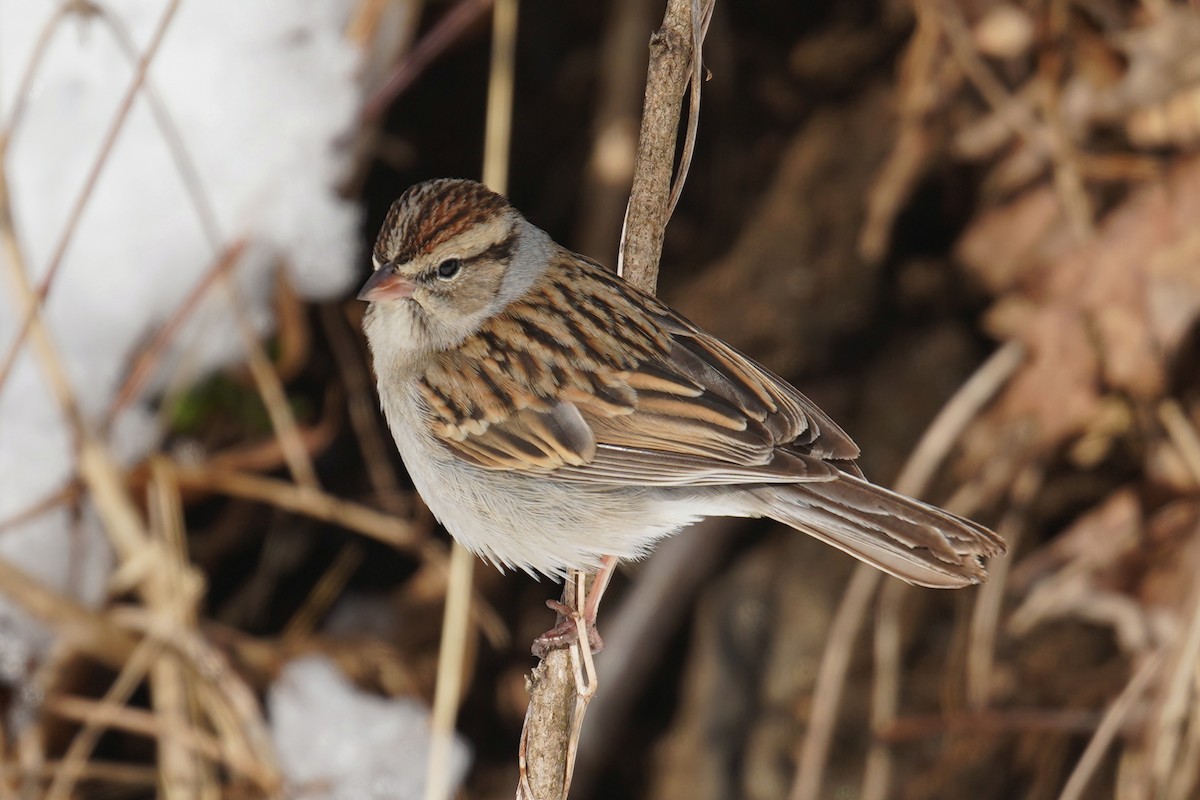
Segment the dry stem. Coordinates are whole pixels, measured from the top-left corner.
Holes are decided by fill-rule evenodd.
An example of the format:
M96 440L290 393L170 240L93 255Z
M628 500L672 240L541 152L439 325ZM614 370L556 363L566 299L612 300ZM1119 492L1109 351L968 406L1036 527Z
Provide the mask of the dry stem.
M1123 723L1135 711L1137 703L1142 697L1152 681L1159 673L1163 664L1163 653L1156 652L1147 656L1121 692L1111 703L1084 752L1075 766L1070 777L1059 796L1059 800L1076 800L1082 796L1089 780L1100 765L1100 761L1109 746L1121 730Z
M845 678L845 666L872 597L883 575L872 567L861 563L856 568L831 626L830 639L823 656L813 693L815 700L807 735L801 745L797 762L797 775L790 796L794 800L815 800L819 796ZM895 483L897 491L919 497L925 490L937 467L969 424L1008 381L1025 358L1023 350L1019 345L1006 345L991 356L945 405L923 435ZM877 782L885 780L890 768L886 751L875 747L870 757L871 791L882 791ZM883 690L877 686L874 698L878 701ZM883 724L887 719L876 718L875 724Z
M379 119L389 107L396 97L403 93L434 59L452 44L485 12L491 7L493 0L462 0L455 7L445 14L438 22L399 63L380 89L367 99L360 117L364 123L370 123Z
M86 177L81 191L67 216L67 222L54 248L44 275L34 294L27 299L15 337L8 350L0 367L0 390L4 385L27 335L31 332L39 304L45 299L96 184L136 99L141 91L149 68L178 8L179 0L171 0L161 16L146 49L136 64L133 77L104 136L99 150ZM8 144L20 119L26 96L53 31L65 17L61 14L54 14L36 47L26 74L26 79L10 124L0 137L0 169L6 159Z
M713 7L713 0L706 2L703 11L695 0L669 0L663 24L651 37L647 85L637 152L634 179L625 218L618 271L630 283L649 292L655 289L665 229L677 194L673 190L672 181L680 103L689 80L692 84L694 114L698 114L700 69L698 48ZM686 176L686 162L680 165L680 179ZM688 138L695 135L691 127Z
M696 0L669 0L662 26L651 36L649 69L632 191L625 219L619 272L635 286L652 292L655 288L664 232L672 208L671 187L680 102L689 79L693 82L693 118L698 111L699 77L699 49L713 3L706 1L704 11ZM591 682L584 691L577 680L579 658L572 650L551 652L535 669L527 682L531 697L519 746L520 777L516 794L517 800L556 800L567 796L586 703L597 687ZM563 603L581 611L584 593L573 591L578 576L573 573L564 590ZM680 181L687 171L681 166ZM694 137L694 123L688 135Z

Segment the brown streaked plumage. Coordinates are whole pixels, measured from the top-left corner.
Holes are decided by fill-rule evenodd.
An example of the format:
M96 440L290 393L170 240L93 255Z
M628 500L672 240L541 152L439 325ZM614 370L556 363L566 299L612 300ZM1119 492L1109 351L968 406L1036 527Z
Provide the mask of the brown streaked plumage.
M497 195L470 181L443 180L414 186L394 205L374 250L377 271L359 296L372 302L366 322L385 412L399 448L425 501L463 545L499 564L555 575L644 554L657 539L702 516L768 516L815 536L909 582L938 587L962 586L985 578L980 558L1004 553L1004 543L984 527L867 482L854 462L860 450L835 422L791 385L596 263L557 246Z
M563 253L527 293L486 322L455 349L438 353L417 384L430 409L432 432L465 459L485 468L545 472L564 480L594 482L601 466L605 482L643 483L647 459L664 457L653 479L656 484L696 485L714 482L712 467L720 465L719 484L734 480L775 482L835 475L823 459L855 459L859 449L833 421L788 384L696 328L652 296L629 287L595 262Z

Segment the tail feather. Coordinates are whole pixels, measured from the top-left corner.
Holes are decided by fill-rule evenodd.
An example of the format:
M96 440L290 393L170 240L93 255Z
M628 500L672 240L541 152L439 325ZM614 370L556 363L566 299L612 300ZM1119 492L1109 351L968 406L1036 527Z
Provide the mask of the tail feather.
M807 533L907 582L934 588L954 588L985 581L986 571L980 559L1005 553L1007 545L993 532L969 520L896 493L848 473L833 481L769 486L753 491L761 504L758 513Z

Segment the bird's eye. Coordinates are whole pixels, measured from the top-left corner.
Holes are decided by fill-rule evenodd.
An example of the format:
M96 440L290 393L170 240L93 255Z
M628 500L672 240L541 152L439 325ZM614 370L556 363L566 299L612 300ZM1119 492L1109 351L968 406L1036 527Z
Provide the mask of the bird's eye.
M460 259L453 258L442 261L438 266L436 272L438 278L445 280L449 280L455 277L461 271L462 263Z

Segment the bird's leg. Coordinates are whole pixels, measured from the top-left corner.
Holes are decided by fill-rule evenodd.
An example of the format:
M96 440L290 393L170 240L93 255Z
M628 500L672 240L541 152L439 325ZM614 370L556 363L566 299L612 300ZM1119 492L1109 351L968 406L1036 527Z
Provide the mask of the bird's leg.
M533 655L542 658L551 651L568 647L578 642L578 628L574 622L575 609L557 600L546 600L547 606L558 613L558 619L555 626L538 637L534 642L531 649ZM592 653L600 652L604 645L596 626L596 619L600 602L615 570L618 560L615 556L605 556L593 580L584 602L582 613L589 643Z

